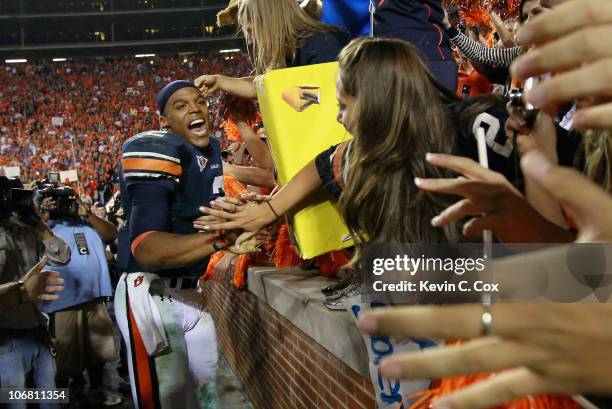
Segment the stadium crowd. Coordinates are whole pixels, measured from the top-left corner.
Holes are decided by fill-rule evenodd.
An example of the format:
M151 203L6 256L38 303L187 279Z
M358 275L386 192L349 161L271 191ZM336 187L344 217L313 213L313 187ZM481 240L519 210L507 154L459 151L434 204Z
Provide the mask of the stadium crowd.
M138 132L158 128L155 97L161 85L175 78L193 78L200 72L210 72L232 76L241 76L249 74L251 64L245 54L228 55L216 53L209 56L193 55L182 59L176 58L89 60L51 63L47 62L27 64L3 65L0 70L0 166L20 166L24 182L45 178L49 172L77 169L86 195L97 199L96 191L112 190L112 182L116 182L117 160L123 141ZM213 124L217 138L221 135L219 118ZM211 99L211 112L215 111L217 99ZM54 125L53 117L61 117L61 124Z

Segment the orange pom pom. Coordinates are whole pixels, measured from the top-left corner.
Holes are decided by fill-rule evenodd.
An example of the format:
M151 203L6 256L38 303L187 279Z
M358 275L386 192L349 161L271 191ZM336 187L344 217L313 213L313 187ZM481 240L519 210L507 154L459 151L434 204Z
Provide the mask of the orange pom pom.
M242 143L243 141L242 137L236 123L234 121L230 116L222 123L222 127L225 135L225 139L229 141Z
M292 246L287 224L280 225L278 232L278 236L274 246L273 255L274 265L279 269L295 267L300 264L300 258Z
M418 397L419 399L410 406L410 409L429 409L434 401L440 397L465 388L470 385L486 379L495 374L482 374L478 375L469 375L442 379L439 383L437 388L419 392L406 398L411 399ZM504 404L496 406L495 409L580 409L580 407L571 397L563 395L539 395L537 396L531 396Z
M215 267L223 257L226 253L223 251L213 253L210 257L209 262L207 268L205 272L200 278L201 281L205 281L213 279L214 275L214 271Z
M250 255L248 254L243 254L238 257L235 265L233 278L231 282L235 287L239 289L244 289L246 286L248 265L249 267Z
M408 400L418 398L410 407L410 409L429 409L434 401L440 397L465 388L470 385L488 379L496 373L487 373L485 374L465 375L434 380L429 390L421 391L415 393L407 397ZM538 395L516 400L502 405L496 406L495 409L580 409L580 407L571 397L564 395ZM463 341L457 340L446 342L446 345L454 345L459 344Z
M445 6L454 5L460 8L463 12L467 12L468 16L464 15L466 22L470 25L476 25L480 23L490 24L490 20L488 14L484 9L482 0L443 0L443 5ZM498 14L503 20L516 16L518 11L518 6L521 0L489 0L488 3ZM473 14L469 12L477 10L477 12Z
M225 134L225 139L229 141L243 143L243 139L236 123L233 118L233 117L230 113L222 123L222 127ZM252 117L246 120L247 123L251 128L258 124L261 120L261 115L257 111Z

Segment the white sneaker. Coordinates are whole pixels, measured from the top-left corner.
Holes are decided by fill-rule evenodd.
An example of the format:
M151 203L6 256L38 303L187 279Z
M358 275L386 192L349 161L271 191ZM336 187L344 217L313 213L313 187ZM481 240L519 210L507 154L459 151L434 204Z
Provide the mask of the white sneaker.
M123 402L123 395L107 390L102 387L95 389L91 389L87 395L87 399L92 403L109 407L118 405Z

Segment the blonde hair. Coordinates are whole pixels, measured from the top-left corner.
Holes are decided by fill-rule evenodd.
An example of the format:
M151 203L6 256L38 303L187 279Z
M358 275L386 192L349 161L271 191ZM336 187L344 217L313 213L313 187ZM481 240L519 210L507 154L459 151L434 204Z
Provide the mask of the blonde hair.
M612 130L605 131L586 131L583 136L583 144L585 163L584 170L588 178L597 183L610 193L612 193Z
M297 49L301 47L306 39L315 32L335 31L333 27L326 25L315 19L302 9L296 0L241 0L238 12L238 24L247 37L245 25L250 24L252 28L253 58L257 74L263 74L269 70L286 68L287 59L294 59Z

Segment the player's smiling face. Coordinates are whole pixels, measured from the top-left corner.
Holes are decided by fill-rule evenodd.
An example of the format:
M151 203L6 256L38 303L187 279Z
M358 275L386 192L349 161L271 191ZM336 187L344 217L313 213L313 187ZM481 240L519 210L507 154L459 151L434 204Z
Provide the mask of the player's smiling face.
M199 148L204 148L209 145L210 124L210 120L207 102L198 89L190 87L186 87L178 90L170 97L166 105L161 121L162 127L169 127L171 131L177 135L182 137L195 146Z

